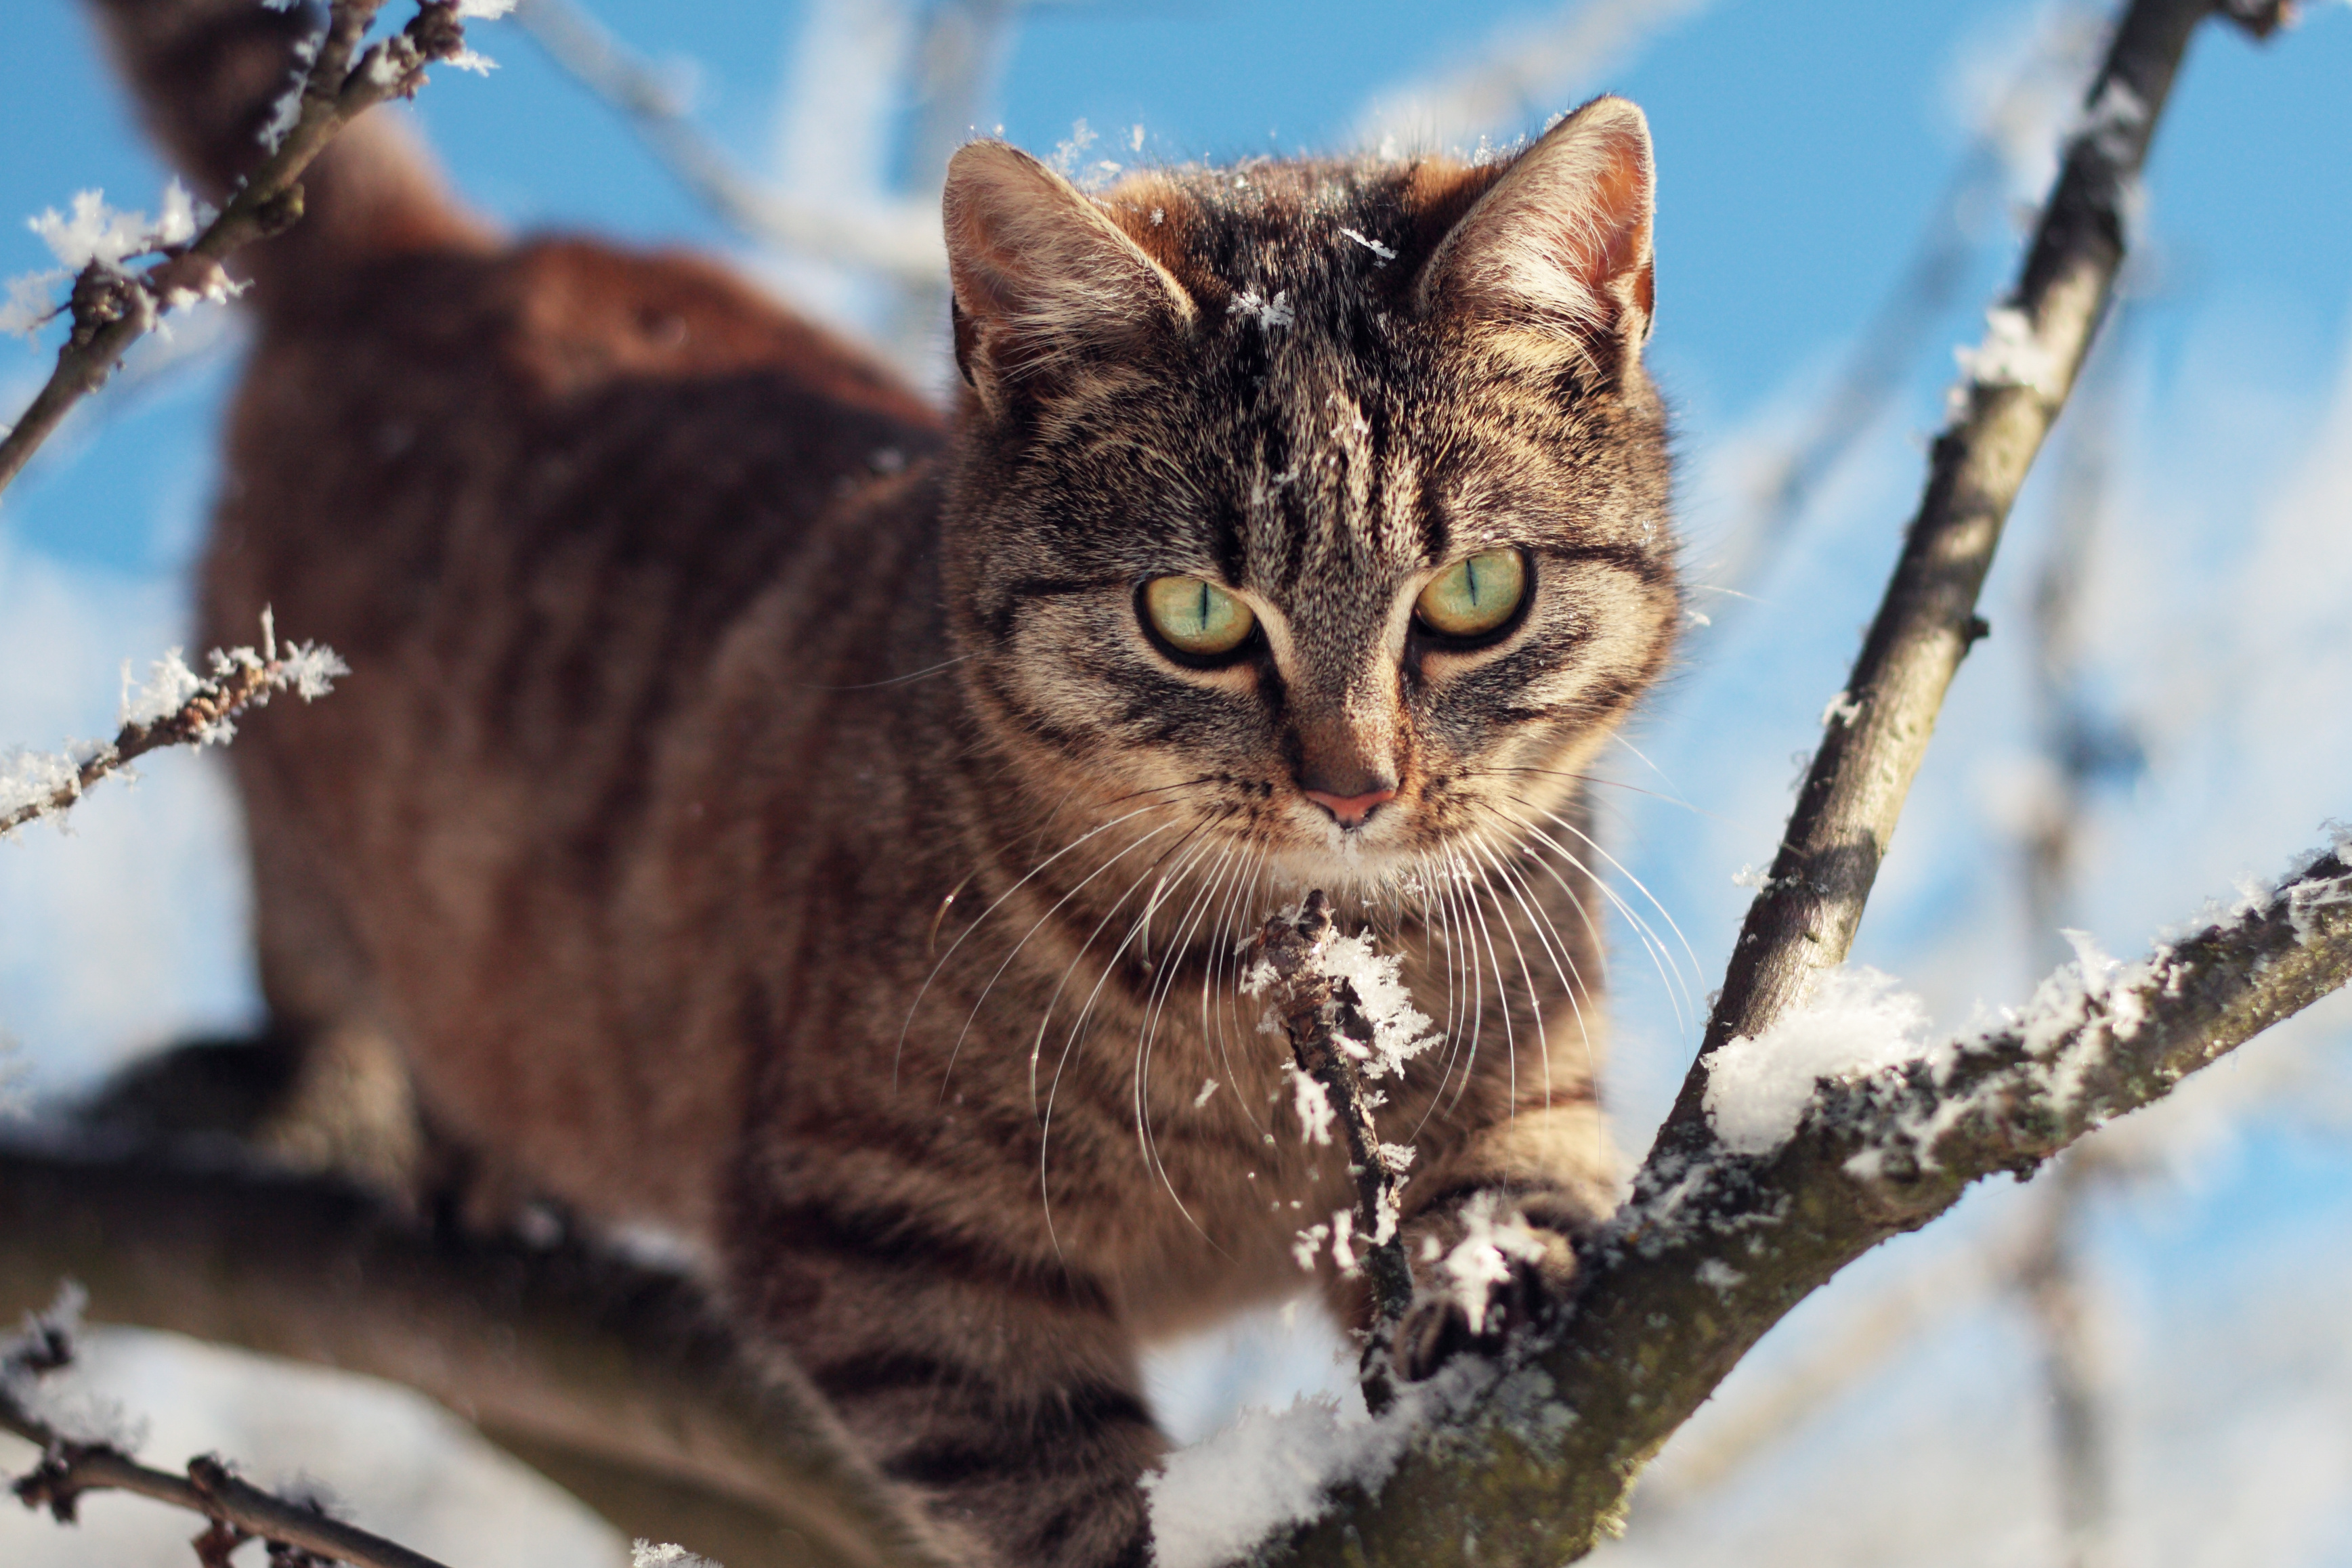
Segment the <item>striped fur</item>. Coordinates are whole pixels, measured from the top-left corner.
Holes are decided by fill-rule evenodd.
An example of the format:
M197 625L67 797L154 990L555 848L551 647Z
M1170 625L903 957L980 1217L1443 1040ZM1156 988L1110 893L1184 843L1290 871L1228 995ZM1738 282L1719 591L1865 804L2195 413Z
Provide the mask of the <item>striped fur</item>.
M1137 1374L1141 1343L1299 1284L1294 1235L1349 1201L1341 1158L1301 1140L1270 1045L1234 984L1235 946L1274 907L1321 884L1391 943L1447 1040L1392 1093L1382 1132L1415 1141L1412 1228L1447 1239L1463 1203L1497 1188L1570 1235L1608 1202L1611 1166L1596 1103L1600 894L1579 774L1665 664L1677 605L1663 413L1638 360L1650 313L1648 144L1637 110L1604 99L1509 163L1325 162L1147 172L1093 200L1007 147L967 148L949 182L960 353L973 390L944 420L865 359L698 262L554 238L507 244L457 212L391 135L330 155L299 265L268 262L203 591L209 634L244 641L258 611L343 653L355 672L331 703L258 715L233 752L255 850L265 984L284 1027L397 1051L425 1123L498 1189L690 1238L744 1323L788 1350L965 1561L1092 1568L1149 1561L1139 1479L1160 1448ZM103 0L163 142L219 184L287 27L244 0ZM1502 546L1534 563L1531 607L1496 646L1465 652L1417 630L1412 595L1445 562ZM1136 585L1171 571L1221 580L1256 609L1265 642L1223 669L1180 666L1137 622ZM1392 774L1397 798L1349 831L1302 797L1309 772ZM1465 1338L1433 1308L1414 1370ZM1574 1264L1560 1243L1534 1287L1559 1290Z

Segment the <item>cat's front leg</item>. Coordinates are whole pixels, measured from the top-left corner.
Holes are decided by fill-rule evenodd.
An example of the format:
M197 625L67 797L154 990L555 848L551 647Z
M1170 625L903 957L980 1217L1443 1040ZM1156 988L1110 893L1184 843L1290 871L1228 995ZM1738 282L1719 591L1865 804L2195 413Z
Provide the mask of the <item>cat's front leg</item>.
M784 1344L884 1474L910 1489L938 1527L950 1558L976 1568L1144 1568L1151 1562L1149 1519L1139 1479L1166 1448L1143 1400L1134 1345L1100 1288L1057 1265L1024 1268L969 1237L936 1233L919 1213L804 1205L768 1209L740 1238L733 1270L740 1307Z
M1598 1107L1587 1097L1525 1110L1477 1133L1458 1151L1408 1188L1403 1238L1416 1282L1414 1303L1394 1338L1397 1369L1409 1380L1423 1379L1460 1353L1495 1351L1507 1335L1562 1311L1572 1297L1577 1277L1576 1243L1596 1230L1614 1207L1613 1160Z

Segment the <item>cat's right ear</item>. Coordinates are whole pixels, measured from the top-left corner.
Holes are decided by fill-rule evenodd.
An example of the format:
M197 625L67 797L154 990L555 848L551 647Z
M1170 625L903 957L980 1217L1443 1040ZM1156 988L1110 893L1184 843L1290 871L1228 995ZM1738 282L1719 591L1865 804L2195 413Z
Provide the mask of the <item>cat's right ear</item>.
M1643 111L1624 99L1603 95L1563 120L1517 158L1454 226L1425 266L1418 286L1424 311L1452 309L1503 328L1572 346L1606 371L1637 359L1654 317L1653 231L1654 176L1651 139Z
M1114 224L1104 209L1036 159L1002 141L977 141L961 148L949 163L943 196L943 214L952 289L956 356L961 372L993 414L1027 392L1045 392L1060 371L1100 354L1133 352L1151 335L1189 328L1197 308L1176 279Z

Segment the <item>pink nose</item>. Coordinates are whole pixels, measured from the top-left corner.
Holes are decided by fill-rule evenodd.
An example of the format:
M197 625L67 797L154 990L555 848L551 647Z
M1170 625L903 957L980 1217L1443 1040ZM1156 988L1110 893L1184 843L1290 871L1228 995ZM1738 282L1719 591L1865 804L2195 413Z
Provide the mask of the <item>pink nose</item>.
M1392 788L1384 788L1359 795L1343 797L1321 789L1308 789L1304 791L1307 798L1328 810L1341 827L1351 829L1361 825L1378 807L1394 799L1397 791Z

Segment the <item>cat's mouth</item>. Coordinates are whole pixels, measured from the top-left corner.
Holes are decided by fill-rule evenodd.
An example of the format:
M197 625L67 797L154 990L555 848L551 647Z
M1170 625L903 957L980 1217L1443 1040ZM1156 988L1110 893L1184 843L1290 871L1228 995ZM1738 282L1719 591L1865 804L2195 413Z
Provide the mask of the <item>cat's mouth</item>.
M1319 887L1335 894L1382 896L1420 885L1444 874L1444 868L1475 854L1477 849L1464 835L1449 832L1437 823L1417 792L1387 790L1377 802L1349 801L1339 810L1307 790L1281 818L1269 858L1270 871L1302 892Z

